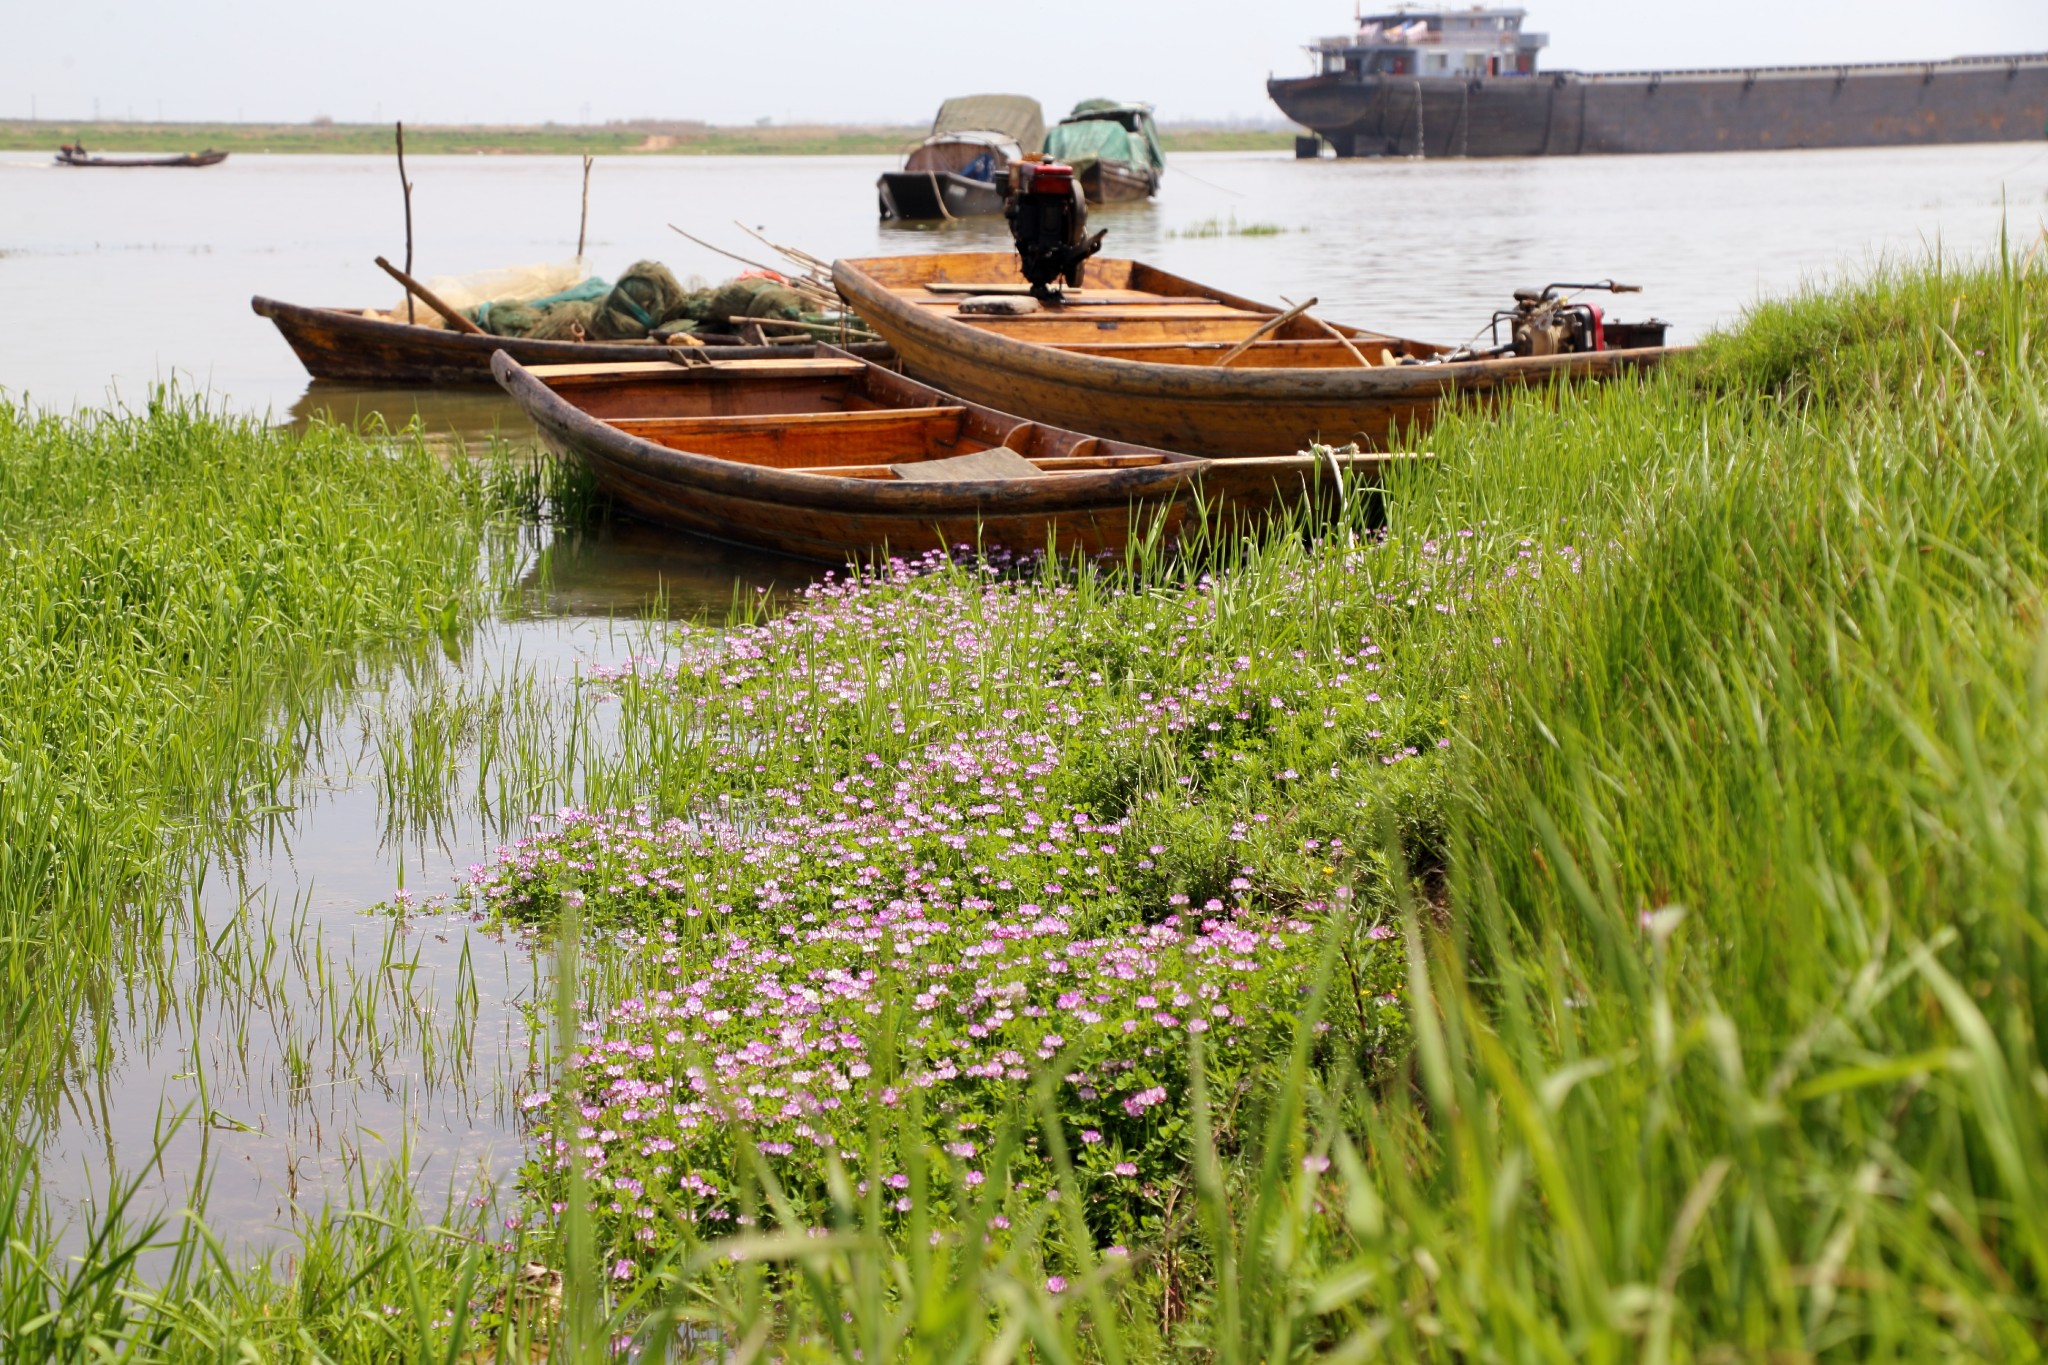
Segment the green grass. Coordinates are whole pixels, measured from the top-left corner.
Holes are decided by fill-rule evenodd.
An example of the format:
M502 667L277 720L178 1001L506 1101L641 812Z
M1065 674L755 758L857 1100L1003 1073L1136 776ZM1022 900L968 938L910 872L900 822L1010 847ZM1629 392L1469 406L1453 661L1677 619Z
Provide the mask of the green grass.
M298 438L160 394L144 411L54 417L0 404L0 829L0 993L4 993L6 1094L18 1100L52 1079L52 1050L81 1045L93 1056L112 981L159 976L163 936L195 856L237 843L296 776L305 740L334 697L385 651L414 641L454 639L487 605L480 567L502 555L485 538L494 503L481 467L444 465L413 440L374 444L325 428Z
M1226 237L1266 237L1286 234L1290 229L1276 224L1257 222L1240 224L1233 211L1227 219L1214 216L1188 226L1170 231L1172 237L1188 239L1208 239ZM1307 229L1294 229L1301 232Z
M621 742L583 765L579 801L647 810L544 834L494 882L496 909L589 946L559 982L554 1082L612 1124L610 1081L714 1062L749 1026L679 1029L671 1064L620 1002L716 970L723 933L786 943L791 987L835 950L779 926L830 913L853 875L900 896L902 875L971 879L1007 836L937 811L930 746L1005 727L1047 731L1036 768L986 799L1007 827L1086 811L1088 870L1050 837L1003 866L1054 879L1088 933L1161 921L1180 894L1311 922L1247 1060L1196 1034L1139 1058L1171 1093L1114 1132L1151 1188L1123 1194L1074 1131L1079 1095L1062 1060L975 1109L979 1185L940 1141L967 1092L935 1085L896 1105L863 1088L830 1152L805 1162L756 1146L774 1116L747 1118L710 1145L679 1128L671 1161L716 1178L733 1231L671 1188L649 1190L656 1217L611 1209L620 1159L530 1169L531 1206L511 1234L397 1187L369 1187L288 1266L231 1267L188 1231L189 1265L162 1298L131 1297L133 1227L70 1267L42 1259L40 1229L17 1222L0 1329L48 1351L213 1360L236 1343L301 1358L509 1358L539 1331L565 1360L601 1359L609 1333L680 1334L696 1354L822 1360L2035 1360L2048 1342L2048 1092L2037 1016L2048 1001L2048 561L2048 271L2015 254L1984 266L1937 263L1773 305L1643 382L1541 393L1446 419L1389 493L1383 543L1338 523L1320 537L991 577L955 567L837 594L740 630L687 634L670 669L613 678ZM1345 1031L1361 950L1392 971L1406 1045L1369 1058ZM963 1027L888 1002L855 1028L881 1082L912 1042ZM937 936L868 957L880 979L964 960ZM450 699L448 724L530 727L517 707ZM571 1055L609 1038L649 1050L592 1067ZM1027 893L991 887L991 925ZM868 1174L902 1171L904 1209Z
M408 125L408 152L417 155L460 154L592 155L901 155L924 139L928 126L778 125L717 126L690 121L636 120L598 125ZM240 154L388 154L394 145L391 125L320 122L295 124L0 120L0 150L48 150L81 140L94 152L222 150ZM1231 129L1189 124L1162 128L1162 142L1169 152L1276 150L1293 147L1291 132Z

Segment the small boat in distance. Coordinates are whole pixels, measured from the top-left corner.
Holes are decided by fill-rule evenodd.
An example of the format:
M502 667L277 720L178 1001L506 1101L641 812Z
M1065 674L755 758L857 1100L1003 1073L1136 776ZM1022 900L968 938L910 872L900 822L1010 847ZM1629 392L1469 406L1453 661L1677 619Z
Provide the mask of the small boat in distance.
M1583 351L1527 355L1486 355L1320 321L1304 308L1280 309L1199 284L1137 261L1091 257L1059 306L1040 307L1011 253L954 253L835 261L833 279L844 301L899 353L907 373L970 400L1108 437L1222 460L1292 453L1317 442L1378 448L1427 428L1440 403L1564 379L1604 378L1663 359L1662 323L1605 328L1630 348L1608 349L1604 337Z
M492 359L492 372L557 451L583 460L600 488L636 517L696 534L829 563L966 546L1094 552L1122 550L1134 536L1176 533L1191 516L1255 516L1314 495L1341 496L1354 483L1374 484L1391 456L1328 453L1224 464L1102 439L967 403L829 346L807 355L734 362L703 360L528 368L502 352Z
M1156 194L1166 164L1151 105L1090 98L1077 104L1068 117L1046 133L1046 156L1072 166L1089 204L1145 200Z
M361 310L298 305L257 296L250 299L253 312L272 321L312 378L356 383L422 386L490 383L492 356L501 351L528 365L643 361L665 349L655 341L583 342L469 334L370 315ZM789 343L781 346L724 346L717 348L724 357L766 357L790 353ZM868 342L851 346L854 353L879 359L893 354L884 343ZM798 355L809 343L798 342Z
M55 156L56 164L84 168L142 168L201 167L217 165L225 161L230 153L208 149L200 152L160 156L108 156L88 153L82 144L64 144Z
M945 100L935 118L930 136L909 154L902 170L884 173L876 182L881 219L921 221L1001 214L1003 210L1003 186L1010 164L1041 150L1045 137L1044 116L1038 101L1025 95L983 94Z

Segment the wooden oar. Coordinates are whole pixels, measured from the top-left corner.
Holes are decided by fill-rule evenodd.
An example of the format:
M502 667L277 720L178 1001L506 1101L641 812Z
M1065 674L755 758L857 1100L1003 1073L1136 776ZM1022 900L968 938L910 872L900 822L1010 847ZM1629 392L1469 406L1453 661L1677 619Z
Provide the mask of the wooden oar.
M403 285L408 292L437 313L459 332L477 335L488 335L485 331L403 271L389 263L384 257L377 256L374 263Z
M1312 297L1294 306L1270 319L1224 354L1216 363L1219 368L1227 366L1244 353L1255 343L1301 315L1318 303L1318 298Z

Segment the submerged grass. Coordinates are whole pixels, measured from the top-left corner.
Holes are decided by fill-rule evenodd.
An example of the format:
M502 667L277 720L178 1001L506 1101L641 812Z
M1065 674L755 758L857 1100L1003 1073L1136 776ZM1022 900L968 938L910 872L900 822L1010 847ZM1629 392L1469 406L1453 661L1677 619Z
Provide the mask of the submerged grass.
M295 1357L511 1358L540 1340L564 1361L646 1350L749 1359L1458 1360L2038 1359L2048 1341L2048 1057L2036 1019L2048 997L2048 641L2041 604L2048 536L2048 272L2008 254L1986 267L1937 264L1759 310L1737 331L1638 385L1556 391L1447 420L1389 495L1384 541L1338 527L1204 554L994 574L953 564L834 584L774 620L684 638L676 659L612 676L621 740L569 809L477 879L492 913L626 946L560 977L562 1032L523 1205L437 1231L398 1187L384 1213L319 1229L294 1281L193 1253L169 1294L130 1298L132 1228L68 1271L37 1259L24 1223L0 1315L9 1342L200 1360L236 1342Z

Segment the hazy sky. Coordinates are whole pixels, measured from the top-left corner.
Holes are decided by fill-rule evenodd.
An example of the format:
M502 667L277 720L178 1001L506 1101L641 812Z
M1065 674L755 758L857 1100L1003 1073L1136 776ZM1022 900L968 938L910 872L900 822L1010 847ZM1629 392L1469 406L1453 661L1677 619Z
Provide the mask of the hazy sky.
M1088 4L984 0L888 0L884 3L749 0L745 3L501 0L455 4L433 0L68 0L6 0L0 60L0 117L103 117L301 121L323 114L340 121L494 122L595 121L643 116L714 121L924 122L943 96L980 89L1036 94L1053 114L1092 94L1152 100L1165 119L1277 117L1262 90L1266 74L1306 71L1303 42L1350 28L1352 0L1117 0ZM1717 0L1530 0L1527 27L1552 35L1546 66L1602 69L1933 58L1976 53L2048 50L2048 0Z

